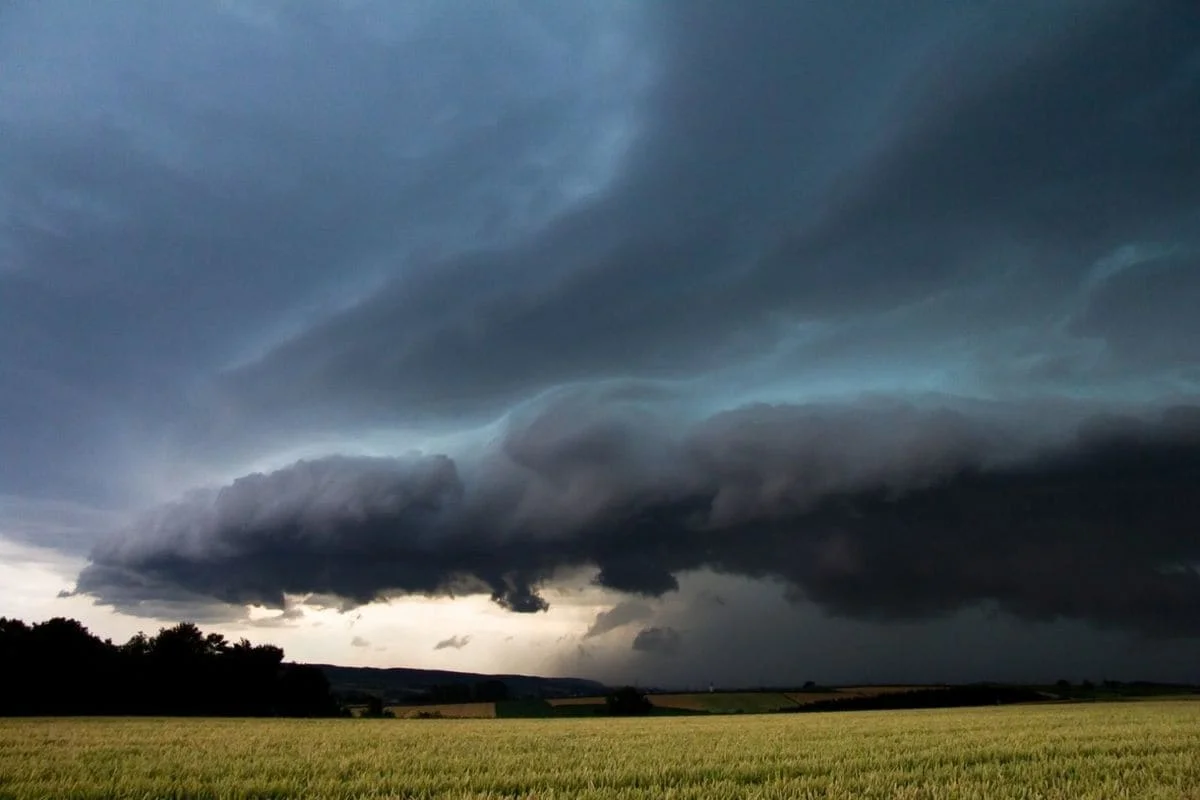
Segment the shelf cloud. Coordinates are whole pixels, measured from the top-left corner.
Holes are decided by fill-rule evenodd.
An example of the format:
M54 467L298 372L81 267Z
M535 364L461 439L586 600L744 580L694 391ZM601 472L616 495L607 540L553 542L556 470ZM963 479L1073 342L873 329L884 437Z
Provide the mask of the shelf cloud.
M485 596L534 625L557 620L556 589L588 580L597 603L578 625L596 659L644 639L688 654L719 639L703 628L722 603L678 623L661 615L691 575L719 575L782 588L797 610L884 626L924 624L987 607L1024 626L1064 619L1096 634L1196 640L1200 370L1200 5L1186 0L734 4L722 0L384 3L164 2L131 9L50 1L4 4L0 18L0 453L0 537L19 551L43 548L73 567L54 590L132 615L247 618L244 606L354 608L395 598Z

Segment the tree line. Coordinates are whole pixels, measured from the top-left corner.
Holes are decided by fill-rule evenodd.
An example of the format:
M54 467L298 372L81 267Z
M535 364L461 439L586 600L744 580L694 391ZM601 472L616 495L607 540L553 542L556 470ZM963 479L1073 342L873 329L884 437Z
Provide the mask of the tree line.
M162 629L152 637L141 632L122 645L96 636L76 620L59 617L30 626L21 620L0 618L0 715L189 715L224 716L336 716L342 713L324 673L317 667L283 662L284 650L271 644L255 645L245 639L231 644L222 634L205 632L188 622Z

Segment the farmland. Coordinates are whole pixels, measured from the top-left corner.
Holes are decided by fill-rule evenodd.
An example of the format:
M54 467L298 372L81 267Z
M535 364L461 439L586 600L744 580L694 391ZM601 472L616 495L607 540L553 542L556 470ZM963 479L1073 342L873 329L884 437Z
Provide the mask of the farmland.
M627 798L816 797L1025 798L1194 797L1200 779L1200 701L1144 701L919 711L747 716L716 715L630 719L365 720L0 719L0 798L231 798L295 797L326 798Z
M761 713L787 710L837 699L865 698L919 691L935 691L943 687L917 686L871 686L867 687L845 687L812 692L744 691L673 693L655 693L647 696L657 715L702 714ZM388 706L387 710L396 717L407 718L421 715L460 718L528 718L592 716L605 713L606 701L604 696L553 698L548 700L531 699L494 702L454 703ZM365 707L352 705L353 714L361 714Z
M394 706L386 708L396 718L416 718L422 715L434 715L445 718L456 718L473 719L494 718L496 714L495 703L476 702L470 703L443 704L424 706Z

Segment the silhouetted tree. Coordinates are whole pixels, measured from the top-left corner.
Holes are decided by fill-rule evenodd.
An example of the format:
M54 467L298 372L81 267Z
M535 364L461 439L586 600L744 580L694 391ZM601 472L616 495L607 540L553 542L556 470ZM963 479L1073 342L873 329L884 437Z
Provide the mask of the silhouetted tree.
M365 699L366 706L361 715L364 718L393 718L395 714L384 707L384 699L378 695L370 694Z
M638 716L651 714L654 706L641 691L631 685L619 689L608 695L606 699L608 713L613 716Z
M340 710L330 693L330 685L325 675L318 667L296 664L288 664L283 666L278 684L277 713L283 716L311 717L337 716Z
M120 646L94 636L76 620L57 618L31 626L20 621L0 618L0 714L110 714L327 716L340 713L325 676L318 668L283 663L283 650L269 645L253 645L244 639L231 646L221 634L204 634L194 623L184 623L162 630L153 638L141 632Z

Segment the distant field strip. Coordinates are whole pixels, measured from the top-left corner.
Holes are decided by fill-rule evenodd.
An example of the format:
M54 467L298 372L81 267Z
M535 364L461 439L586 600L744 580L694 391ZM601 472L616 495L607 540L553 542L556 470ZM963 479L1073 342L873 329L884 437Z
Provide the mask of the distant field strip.
M765 712L796 705L794 701L785 693L765 692L720 692L718 693L697 693L652 695L648 697L654 705L663 708L673 708L720 713L743 712L748 713ZM837 695L825 694L825 699Z
M918 711L754 716L696 716L625 719L368 720L0 719L0 797L13 799L254 798L451 798L458 800L569 798L628 800L669 796L678 800L709 798L1034 798L1082 800L1105 798L1200 798L1200 701L1152 701Z
M442 717L475 719L496 717L496 710L494 702L477 702L473 703L439 704L419 706L391 706L387 708L397 718L414 718L421 714L436 714Z
M585 706L600 706L605 704L605 698L601 697L572 697L568 698L555 698L547 700L548 704L554 707Z
M647 695L652 704L659 708L714 713L761 713L819 702L826 702L846 697L865 697L921 690L928 691L939 687L877 686L861 686L809 692L697 692ZM599 707L605 702L603 697L556 698L548 701L552 707L583 706Z

